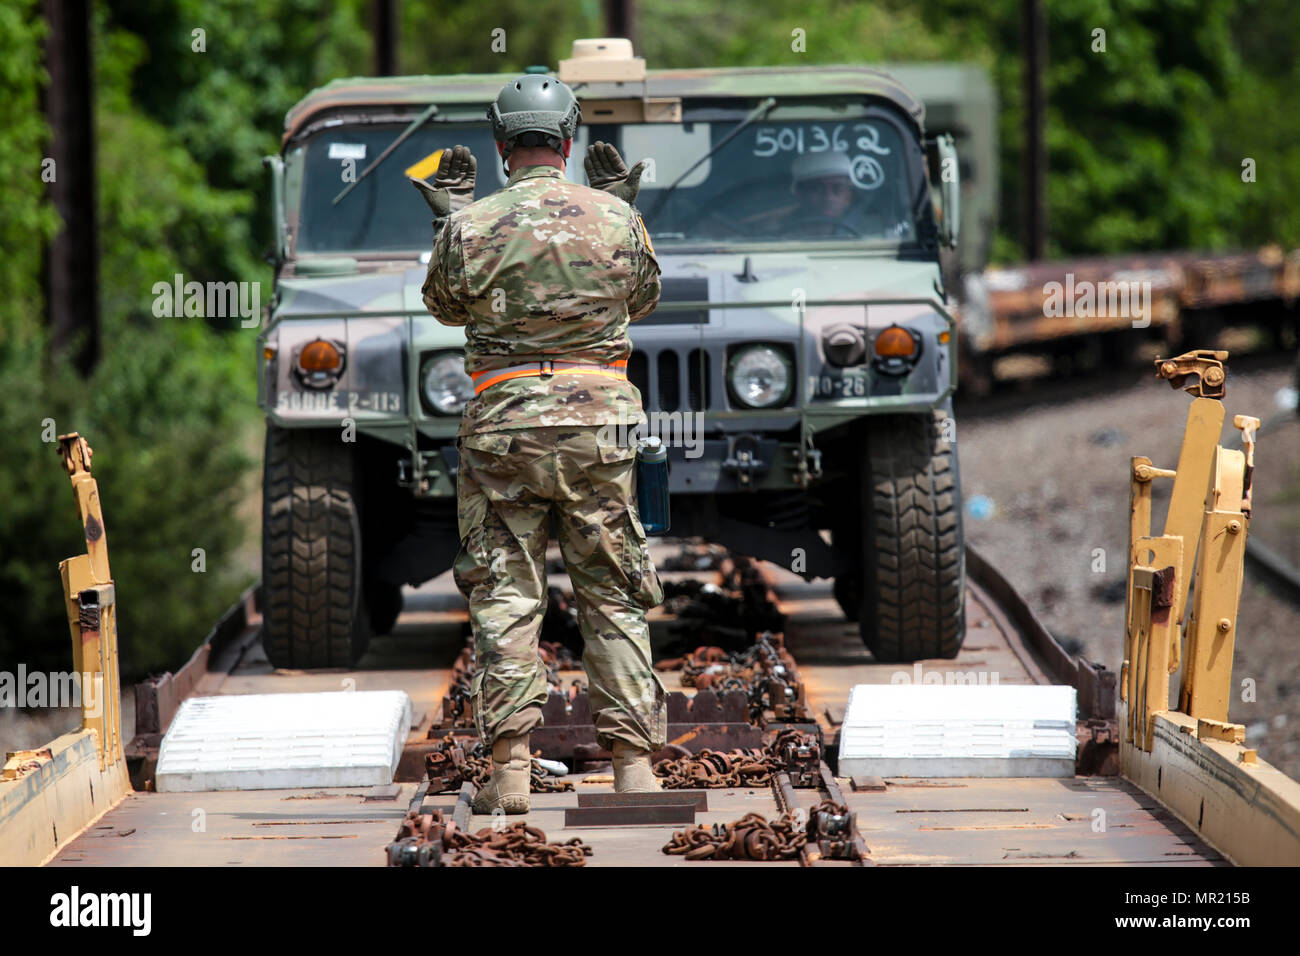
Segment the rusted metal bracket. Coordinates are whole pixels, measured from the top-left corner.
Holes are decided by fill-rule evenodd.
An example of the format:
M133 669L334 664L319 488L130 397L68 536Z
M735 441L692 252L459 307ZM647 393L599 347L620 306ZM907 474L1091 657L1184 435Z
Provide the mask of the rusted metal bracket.
M849 860L858 865L873 865L868 849L857 827L857 814L849 810L840 787L826 764L820 761L818 772L818 786L825 795L825 799L806 813L806 842L800 852L800 863L804 866L814 866L824 860ZM789 774L783 771L773 775L772 786L775 799L784 817L801 818L805 812L798 806L795 786Z
M781 731L770 747L784 765L784 770L794 787L812 789L822 786L821 769L824 765L822 761L822 745L818 736L790 728Z

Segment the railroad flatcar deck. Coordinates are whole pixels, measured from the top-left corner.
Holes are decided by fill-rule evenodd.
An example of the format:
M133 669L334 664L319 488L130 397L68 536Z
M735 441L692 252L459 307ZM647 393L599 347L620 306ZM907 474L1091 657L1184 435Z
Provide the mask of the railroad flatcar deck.
M849 779L838 780L875 865L1214 865L1225 861L1154 800L1119 776L1059 778L888 779L883 790L855 792ZM388 787L186 793L133 792L56 855L51 866L142 865L243 866L379 866L419 785L408 781ZM851 686L954 673L1006 683L1046 683L1048 674L1027 641L987 590L973 582L968 591L966 644L956 660L903 665L875 663L823 584L809 584L778 569L767 569L782 612L787 615L786 644L795 657L808 690L810 708L832 740ZM427 729L450 680L447 665L461 648L466 624L465 606L446 575L409 596L405 613L392 637L376 640L357 669L305 672L272 670L255 642L229 673L207 673L195 691L201 694L241 694L340 690L404 689L412 698L415 716L408 744L426 743ZM582 783L592 773L569 774L576 792L534 794L526 821L557 842L577 836L594 849L588 866L799 866L798 862L695 862L661 852L677 825L564 828L564 808L577 805L577 792L610 792L610 783ZM708 791L708 810L697 814L696 823L726 823L753 811L775 820L780 811L771 787ZM456 793L426 796L422 808L452 814ZM798 804L809 808L821 798L816 791L798 790ZM662 638L667 616L661 610L652 614L657 644ZM663 674L669 690L679 689L676 672ZM470 829L490 826L492 818L475 816Z

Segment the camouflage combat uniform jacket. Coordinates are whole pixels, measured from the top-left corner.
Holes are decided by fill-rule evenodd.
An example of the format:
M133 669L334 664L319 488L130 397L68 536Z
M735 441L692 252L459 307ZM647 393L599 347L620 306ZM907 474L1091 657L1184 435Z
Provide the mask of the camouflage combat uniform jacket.
M470 375L545 360L607 364L628 359L631 349L627 325L653 312L660 295L659 268L641 218L630 205L604 192L570 182L561 170L547 166L531 166L513 170L504 189L474 202L450 218L437 239L422 292L426 306L442 324L466 327L465 366ZM513 378L490 387L465 407L459 434L558 425L604 425L624 422L630 426L644 420L639 390L625 380L586 374Z

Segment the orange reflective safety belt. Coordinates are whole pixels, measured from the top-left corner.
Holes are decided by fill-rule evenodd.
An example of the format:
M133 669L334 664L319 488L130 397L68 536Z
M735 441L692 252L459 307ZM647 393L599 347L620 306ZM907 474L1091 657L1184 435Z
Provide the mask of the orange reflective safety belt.
M627 380L627 360L621 360L606 364L599 364L550 360L473 373L471 377L474 382L476 396L495 384L511 379L525 377L539 377L548 378L555 374L595 374L622 380Z

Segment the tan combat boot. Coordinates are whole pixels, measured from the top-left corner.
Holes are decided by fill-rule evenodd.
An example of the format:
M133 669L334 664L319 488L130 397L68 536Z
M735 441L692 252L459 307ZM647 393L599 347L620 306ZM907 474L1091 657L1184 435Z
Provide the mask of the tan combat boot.
M491 814L498 808L507 814L523 814L530 811L529 800L531 759L528 735L513 737L499 737L494 743L492 750L492 771L490 781L479 790L472 803L472 811L477 814Z
M613 744L612 752L616 793L630 793L657 792L662 789L652 770L650 759L651 752L639 749L621 740L616 740Z

